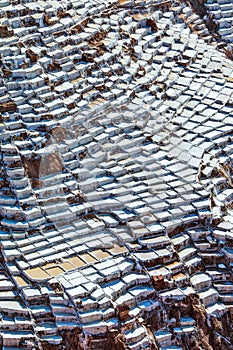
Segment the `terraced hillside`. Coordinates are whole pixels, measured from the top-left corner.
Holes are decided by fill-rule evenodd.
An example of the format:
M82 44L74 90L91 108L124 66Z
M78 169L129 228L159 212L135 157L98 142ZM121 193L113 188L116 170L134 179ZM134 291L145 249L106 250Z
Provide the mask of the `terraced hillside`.
M159 349L164 350L229 350L233 348L233 208L232 171L233 153L233 131L232 126L233 84L231 0L207 1L204 5L198 1L132 1L122 0L58 1L0 0L0 268L0 348L6 350L34 349L61 350ZM223 32L225 21L229 30Z

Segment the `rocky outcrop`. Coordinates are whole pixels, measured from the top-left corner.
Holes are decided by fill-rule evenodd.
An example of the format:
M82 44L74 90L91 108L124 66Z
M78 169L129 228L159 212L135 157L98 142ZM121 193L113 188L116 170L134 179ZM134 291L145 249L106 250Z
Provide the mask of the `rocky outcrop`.
M0 113L9 112L14 112L17 110L17 106L16 103L15 103L11 101L8 102L0 103Z
M12 32L14 31L7 26L5 25L0 25L0 38L6 38L12 36L14 32Z
M60 155L55 151L50 152L52 153L36 154L32 154L28 157L24 157L23 161L24 163L26 172L29 178L34 179L38 179L47 175L53 175L61 173L63 168L63 164Z

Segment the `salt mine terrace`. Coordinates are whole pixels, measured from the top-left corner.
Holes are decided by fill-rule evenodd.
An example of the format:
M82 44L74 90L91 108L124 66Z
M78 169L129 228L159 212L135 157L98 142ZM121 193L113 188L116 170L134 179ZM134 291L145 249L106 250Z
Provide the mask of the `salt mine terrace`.
M0 268L0 348L4 350L37 349L100 349L159 349L163 350L232 349L233 339L232 319L233 291L232 267L233 262L232 179L232 96L233 92L232 35L232 0L207 0L203 6L197 1L140 1L122 0L58 1L0 0Z

